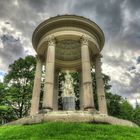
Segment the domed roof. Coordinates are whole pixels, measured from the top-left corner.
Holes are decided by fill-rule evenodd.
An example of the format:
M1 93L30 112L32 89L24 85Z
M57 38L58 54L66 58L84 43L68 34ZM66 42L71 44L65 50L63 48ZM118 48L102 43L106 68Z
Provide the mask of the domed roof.
M97 39L100 47L100 49L102 49L104 44L105 38L104 39L104 34L100 27L94 22L86 18L80 16L74 15L62 15L60 16L52 17L46 20L40 24L38 25L33 34L32 38L32 42L33 46L35 49L36 51L39 42L42 37L48 32L54 29L60 28L63 27L75 27L83 29L89 32L95 36L96 36Z

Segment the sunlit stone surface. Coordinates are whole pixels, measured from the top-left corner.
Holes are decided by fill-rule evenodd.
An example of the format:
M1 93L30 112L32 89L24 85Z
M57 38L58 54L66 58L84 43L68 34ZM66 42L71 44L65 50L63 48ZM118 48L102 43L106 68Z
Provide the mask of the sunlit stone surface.
M105 114L107 115L107 111L106 102L103 83L101 72L101 67L99 57L104 44L104 35L102 31L98 25L92 21L83 17L72 15L62 15L64 16L59 16L51 18L41 23L34 31L32 40L33 46L37 53L37 55L41 62L46 67L45 76L44 88L42 108L39 112L39 106L34 103L40 99L39 93L40 89L41 91L40 86L34 86L33 94L32 98L31 115L34 115L41 111L41 112L46 113L51 111L58 110L58 91L62 89L62 106L63 104L62 110L75 110L75 95L73 85L73 80L69 72L76 72L80 73L80 85L79 89L80 93L79 92L80 98L80 110L87 111L91 111L95 113L97 112L94 106L93 91L91 73L91 68L95 68L96 72L97 90L99 106L99 110L98 113ZM65 79L61 84L62 86L59 90L58 85L59 81L57 79L59 72L66 72ZM38 79L35 83L41 84ZM35 98L36 94L38 96Z

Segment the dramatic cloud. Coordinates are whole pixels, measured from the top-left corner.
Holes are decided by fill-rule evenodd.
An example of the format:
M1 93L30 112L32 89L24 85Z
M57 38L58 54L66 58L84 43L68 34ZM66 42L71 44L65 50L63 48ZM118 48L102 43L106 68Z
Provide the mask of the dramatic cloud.
M121 95L128 98L133 104L136 98L140 100L140 87L139 89L140 81L140 0L79 0L40 0L0 0L0 73L0 77L2 77L4 71L6 72L9 64L19 57L23 57L29 54L35 54L31 44L32 33L38 24L48 18L53 16L65 14L74 14L86 17L96 22L103 30L106 38L106 42L104 48L102 52L103 56L103 72L107 74L111 77L112 89L113 92Z
M7 70L9 64L14 63L12 62L20 57L23 57L28 54L34 54L32 53L33 49L30 47L29 49L28 46L23 46L27 44L26 43L29 45L30 44L26 42L28 42L30 40L22 36L22 32L17 31L17 30L12 27L9 21L4 21L6 22L1 21L0 24L0 70L5 71Z
M138 56L137 61L138 64L140 64L140 56Z

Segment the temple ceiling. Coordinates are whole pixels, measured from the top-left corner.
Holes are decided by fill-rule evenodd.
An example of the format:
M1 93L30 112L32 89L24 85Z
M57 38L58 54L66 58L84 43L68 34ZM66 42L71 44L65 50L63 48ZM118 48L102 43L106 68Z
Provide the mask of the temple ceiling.
M71 61L75 60L80 59L81 55L80 42L81 41L71 40L63 40L56 43L56 58L60 60Z

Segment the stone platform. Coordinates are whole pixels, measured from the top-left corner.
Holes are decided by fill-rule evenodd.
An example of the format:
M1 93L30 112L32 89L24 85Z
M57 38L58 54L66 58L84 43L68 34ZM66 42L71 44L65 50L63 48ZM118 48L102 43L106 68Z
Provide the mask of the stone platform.
M117 117L114 117L102 114L93 114L92 112L86 111L52 111L54 112L49 112L45 114L40 114L23 118L17 120L9 123L5 125L10 125L21 124L19 125L33 124L40 123L46 121L55 121L72 122L81 122L94 123L92 124L97 123L107 124L118 125L134 127L139 127L136 124L130 121L116 118Z

